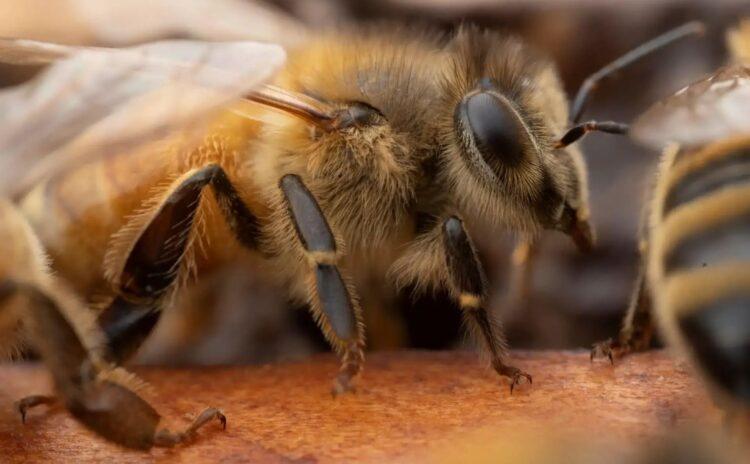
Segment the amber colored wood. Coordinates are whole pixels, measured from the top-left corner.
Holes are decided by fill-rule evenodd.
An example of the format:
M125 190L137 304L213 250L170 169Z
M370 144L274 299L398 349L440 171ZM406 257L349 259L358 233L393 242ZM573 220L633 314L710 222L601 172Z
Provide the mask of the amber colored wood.
M357 394L333 399L329 392L337 364L332 356L318 356L303 362L254 367L239 367L183 369L140 367L134 370L152 385L151 397L157 409L175 424L187 424L191 415L208 405L223 408L229 420L225 433L215 424L207 426L193 443L168 450L160 449L145 453L126 451L104 442L82 428L60 408L33 410L24 426L12 410L12 401L24 395L49 392L48 376L39 365L0 365L0 462L264 462L423 462L431 449L459 439L464 434L490 427L498 433L531 427L589 431L593 434L627 439L658 436L675 425L693 421L717 423L721 417L687 367L660 352L633 355L612 368L607 362L590 363L585 352L522 352L512 355L516 365L534 375L533 386L523 385L510 396L508 385L482 366L472 352L409 352L370 354Z

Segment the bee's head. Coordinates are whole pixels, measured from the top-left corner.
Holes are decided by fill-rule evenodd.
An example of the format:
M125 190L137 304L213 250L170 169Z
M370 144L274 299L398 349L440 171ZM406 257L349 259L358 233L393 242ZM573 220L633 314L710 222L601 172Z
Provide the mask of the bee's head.
M501 222L526 232L534 232L540 229L556 229L570 235L579 247L585 249L591 246L593 239L588 220L588 192L585 167L580 153L572 148L554 149L554 138L564 130L567 120L567 103L556 74L551 65L517 40L473 28L462 28L449 47L451 65L444 81L445 112L443 116L446 152L444 158L445 171L459 205L467 214Z

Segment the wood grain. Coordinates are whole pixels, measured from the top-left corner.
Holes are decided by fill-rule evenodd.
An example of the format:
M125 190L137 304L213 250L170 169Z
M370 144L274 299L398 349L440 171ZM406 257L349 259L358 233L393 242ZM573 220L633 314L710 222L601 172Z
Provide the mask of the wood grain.
M175 425L187 424L189 417L208 405L222 408L228 416L228 429L223 433L218 425L208 424L193 443L168 450L160 449L147 453L125 451L102 441L81 427L60 408L33 410L25 427L12 410L11 401L25 395L49 392L48 376L40 365L0 365L0 462L239 462L381 462L385 461L414 462L430 461L430 451L459 440L462 435L490 428L499 435L524 428L532 430L575 430L627 440L659 436L675 426L693 421L716 424L721 417L688 369L662 352L633 355L612 368L607 362L590 363L586 352L515 352L514 363L534 376L534 385L524 385L511 395L506 383L482 366L472 352L407 352L370 354L358 393L334 399L328 392L338 365L332 356L318 356L303 362L251 367L181 369L142 367L133 369L154 387L149 397L157 409Z

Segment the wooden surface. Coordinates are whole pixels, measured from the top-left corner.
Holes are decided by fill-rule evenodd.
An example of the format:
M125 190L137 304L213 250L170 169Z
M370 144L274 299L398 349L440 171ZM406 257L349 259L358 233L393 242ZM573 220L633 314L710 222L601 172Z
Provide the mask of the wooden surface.
M49 392L48 376L39 365L5 365L0 367L0 462L213 462L382 462L388 460L403 462L431 462L432 451L461 440L461 436L489 428L499 435L524 428L533 429L573 430L625 440L660 436L674 426L693 421L716 424L721 418L687 368L661 352L633 355L612 368L607 362L590 363L585 352L537 352L512 354L515 364L533 375L534 385L523 385L511 395L505 382L483 367L472 352L411 352L370 354L357 394L332 399L329 392L337 364L332 356L319 356L303 362L257 367L200 368L192 370L145 367L133 369L154 387L148 398L172 424L184 424L205 406L221 407L229 418L226 432L213 423L204 428L193 443L168 450L160 449L147 453L125 451L102 441L80 426L59 408L33 410L24 426L12 410L12 401L20 396Z

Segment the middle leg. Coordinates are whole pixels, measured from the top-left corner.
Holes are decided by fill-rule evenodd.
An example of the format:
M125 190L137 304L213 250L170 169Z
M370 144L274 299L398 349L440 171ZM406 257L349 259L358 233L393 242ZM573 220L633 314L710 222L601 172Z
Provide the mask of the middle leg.
M341 356L342 364L334 383L333 391L334 395L354 390L353 382L360 373L364 359L364 331L360 308L351 288L344 280L337 264L337 246L331 229L316 200L298 176L294 175L286 175L281 180L279 185L283 193L289 215L305 254L313 269L314 283L311 287L311 308L326 337L337 352Z

